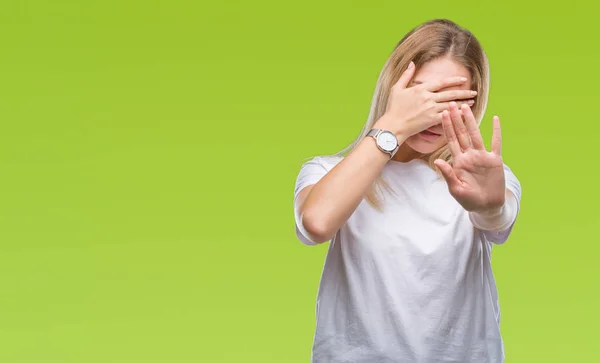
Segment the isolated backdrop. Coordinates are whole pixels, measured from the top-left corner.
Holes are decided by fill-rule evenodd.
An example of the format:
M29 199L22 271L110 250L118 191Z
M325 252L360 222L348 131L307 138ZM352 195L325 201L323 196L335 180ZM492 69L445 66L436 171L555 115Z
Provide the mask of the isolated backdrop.
M480 38L490 58L492 77L489 110L481 129L489 146L492 114L501 115L505 160L521 180L523 190L522 211L511 240L494 251L493 262L499 286L507 363L593 363L599 358L599 248L598 103L598 9L589 1L548 2L342 1L128 1L24 0L1 2L0 15L0 363L138 363L219 362L301 363L309 361L314 325L314 302L326 246L306 247L295 240L292 211L294 181L302 161L309 156L336 152L354 139L366 119L375 82L383 63L399 39L414 26L432 18L447 17L469 28Z

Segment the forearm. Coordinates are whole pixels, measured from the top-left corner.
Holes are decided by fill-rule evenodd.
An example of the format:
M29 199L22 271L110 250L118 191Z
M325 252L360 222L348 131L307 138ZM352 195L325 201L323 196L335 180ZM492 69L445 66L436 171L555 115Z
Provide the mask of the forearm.
M499 232L507 229L515 222L518 211L518 202L516 197L506 188L506 196L504 205L498 209L485 212L469 212L469 217L474 226L483 230L495 232Z
M352 214L380 174L383 168L389 160L389 155L379 150L373 138L367 137L361 141L350 153L324 176L319 182L314 185L302 206L302 221L307 229L320 240L329 240L333 235L348 219Z

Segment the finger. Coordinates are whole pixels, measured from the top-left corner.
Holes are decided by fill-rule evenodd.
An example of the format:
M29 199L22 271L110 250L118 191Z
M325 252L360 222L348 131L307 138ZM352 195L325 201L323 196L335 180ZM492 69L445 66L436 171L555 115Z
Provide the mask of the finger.
M462 152L461 151L450 117L449 111L442 111L442 123L444 131L445 136L448 143L449 148L453 157L455 157Z
M493 121L493 129L492 144L491 146L492 152L498 155L501 155L502 151L502 138L501 131L500 120L498 116L494 116Z
M480 130L478 126L474 115L470 107L463 104L461 107L462 113L464 117L467 131L474 148L480 150L485 150L485 146L482 138Z
M440 170L449 187L451 188L459 185L460 183L453 169L446 161L441 159L438 159L434 161L434 163Z
M444 91L434 93L433 98L436 102L443 102L455 100L461 100L470 99L477 95L477 92L473 90L450 90Z
M443 102L439 103L436 103L435 108L436 111L441 113L442 111L450 109L449 104L450 106L450 102ZM475 102L474 100L465 100L467 101L457 102L459 105L460 106L466 104L469 106L473 106Z
M407 68L402 74L399 79L396 83L395 86L402 88L406 88L408 85L414 74L415 68L415 63L411 61L408 66Z
M462 150L465 150L471 147L471 140L468 132L465 126L462 115L456 103L451 101L450 106L450 115L458 143Z
M438 91L445 88L453 86L458 86L462 85L467 81L467 77L450 77L438 81L426 83L422 85L427 91L433 92Z

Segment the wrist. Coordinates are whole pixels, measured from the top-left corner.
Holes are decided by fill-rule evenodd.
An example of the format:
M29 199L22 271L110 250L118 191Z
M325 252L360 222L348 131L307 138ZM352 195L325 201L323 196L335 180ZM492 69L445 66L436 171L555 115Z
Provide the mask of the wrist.
M377 128L389 131L395 135L399 145L404 143L408 137L406 133L403 129L397 125L402 123L397 120L390 118L387 114L378 119L373 126L373 128Z
M508 192L503 205L478 211L473 211L468 214L471 221L477 228L490 231L501 231L509 228L515 220L518 212L518 203L515 197L510 193Z
M500 215L504 210L506 202L505 203L499 206L491 207L473 212L485 217L489 218Z

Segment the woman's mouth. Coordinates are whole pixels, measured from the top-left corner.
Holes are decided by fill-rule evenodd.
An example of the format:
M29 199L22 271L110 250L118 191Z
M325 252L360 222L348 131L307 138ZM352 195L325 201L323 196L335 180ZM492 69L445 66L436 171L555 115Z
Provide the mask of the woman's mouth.
M428 141L433 141L438 139L441 135L433 132L429 130L425 130L419 133L419 135L424 139Z

